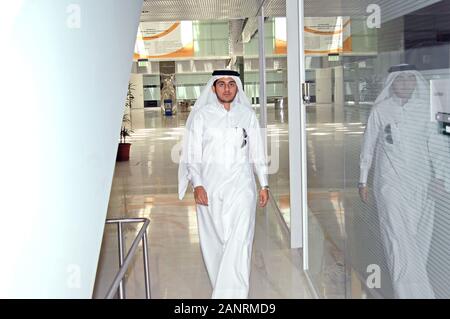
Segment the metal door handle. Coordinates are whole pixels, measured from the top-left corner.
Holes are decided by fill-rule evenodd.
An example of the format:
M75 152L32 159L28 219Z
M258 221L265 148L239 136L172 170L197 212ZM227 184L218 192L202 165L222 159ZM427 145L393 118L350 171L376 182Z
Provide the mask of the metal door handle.
M302 98L305 104L306 102L306 104L310 103L311 96L310 95L310 83L306 82L305 82L303 83L302 84Z

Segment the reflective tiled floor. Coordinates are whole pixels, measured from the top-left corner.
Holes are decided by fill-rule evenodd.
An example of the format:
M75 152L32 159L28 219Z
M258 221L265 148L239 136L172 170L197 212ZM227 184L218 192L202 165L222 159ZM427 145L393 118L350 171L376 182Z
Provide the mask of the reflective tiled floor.
M359 169L358 165L359 147L369 111L369 107L340 107L328 104L312 104L307 106L307 147L309 227L309 274L319 296L327 298L343 298L350 296L349 290L353 284L359 284L357 279L351 280L352 267L345 259L345 242L346 234L344 212L348 214L355 210L347 205L344 210L344 203L360 202L354 186L357 184ZM271 146L271 138L277 137L279 144L279 173L270 176L270 182L275 199L285 221L289 226L289 166L288 123L287 110L270 109L268 118L269 140ZM363 295L358 293L351 296L359 299Z
M371 108L370 104L339 104L308 105L307 112L308 206L309 274L319 295L328 298L394 298L391 275L386 262L393 256L386 256L382 238L382 233L386 226L381 219L373 197L373 189L369 194L369 201L365 204L359 197L357 186L359 179L359 161L363 134L369 113ZM450 295L448 286L450 276L448 270L449 251L448 246L448 222L449 218L448 201L448 193L441 191L430 191L436 202L434 213L435 222L427 262L426 272L436 298L446 298ZM369 283L372 266L379 267L379 285L370 288L361 283ZM369 176L369 186L373 178L373 171Z
M345 218L355 207L345 204L359 202L356 187L359 175L359 147L370 108L362 106L355 107L324 104L307 106L307 140L309 229L308 233L309 241L309 272L316 289L321 297L332 298L344 298L348 297L359 298L363 297L362 293L352 295L351 290L352 285L359 285L358 281L354 277L352 282L352 268L346 257L347 232L346 225L351 223Z
M309 269L307 273L318 295L325 298L393 298L393 290L380 235L380 224L373 198L366 204L360 200L357 189L359 174L360 147L365 126L371 105L339 105L321 104L307 106L308 226L309 255ZM177 200L177 166L171 159L173 147L180 139L187 113L181 113L173 117L162 117L157 110L133 111L134 134L132 138L132 156L130 162L117 163L108 211L108 217L149 217L152 221L149 234L152 294L154 298L209 298L211 291L199 249L195 209L191 194L183 201ZM287 109L275 109L272 104L268 110L268 130L269 156L276 156L278 164L276 172L269 177L273 201L266 212L258 209L251 281L250 298L312 298L301 266L302 256L301 251L289 249L288 237L290 192L289 187L289 158ZM103 296L117 269L117 250L116 229L107 225L94 296L98 298ZM141 298L144 294L142 271L142 256L138 255L132 268L127 277L127 296ZM448 275L446 271L448 263L441 265L433 262L428 273L433 273L432 281L438 297L448 297ZM378 265L381 269L381 285L379 289L363 289L362 281L367 279L367 265ZM436 223L437 234L432 245L430 256L436 260L448 255L439 235L441 225ZM436 212L443 226L448 220L448 211ZM131 227L126 232L128 247L137 230ZM272 152L274 144L279 151Z
M132 117L134 133L131 139L132 145L130 162L117 163L115 171L108 212L108 218L121 217L146 217L151 219L149 234L151 292L153 298L210 298L211 288L199 249L196 215L193 198L190 193L182 202L177 199L177 164L170 160L173 148L180 138L187 114L180 113L172 117L163 117L158 110L152 109L132 111ZM307 282L301 266L301 250L289 249L289 239L284 225L272 202L266 211L258 209L252 264L250 298L311 298ZM117 229L113 226L106 226L93 298L103 298L118 268ZM140 248L131 268L126 277L126 298L144 298L142 249ZM288 208L288 179L282 177L271 181L276 200L285 213ZM277 115L273 109L268 111L274 122L272 128L284 136L285 146L287 145L287 126L280 121L278 127L275 123ZM132 225L124 229L128 248L138 230ZM281 169L280 174L288 174L287 170ZM281 152L287 154L285 147Z

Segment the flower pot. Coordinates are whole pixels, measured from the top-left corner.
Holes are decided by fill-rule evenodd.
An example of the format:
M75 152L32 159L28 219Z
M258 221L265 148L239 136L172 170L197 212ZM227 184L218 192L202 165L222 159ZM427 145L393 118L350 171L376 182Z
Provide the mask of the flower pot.
M117 155L116 161L128 161L130 152L131 143L119 143Z

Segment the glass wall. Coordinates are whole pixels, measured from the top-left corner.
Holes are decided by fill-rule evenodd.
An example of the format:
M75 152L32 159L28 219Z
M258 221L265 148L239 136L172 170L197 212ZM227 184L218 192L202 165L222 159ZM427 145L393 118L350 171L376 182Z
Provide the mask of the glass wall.
M143 59L143 66L138 62L134 63L132 72L143 74L144 88L144 106L160 106L160 99L161 77L166 73L175 73L174 81L176 86L177 101L192 105L200 94L201 89L209 79L213 70L226 68L230 58L229 45L229 21L225 20L202 21L160 22L145 22L140 24L140 30L142 37L138 37L135 55L135 59ZM176 27L180 23L178 33L172 41L159 37L144 40L146 33L156 32L158 28L160 29ZM175 71L160 68L160 63L175 65Z
M160 75L158 74L146 74L143 76L144 96L144 101L160 100Z
M306 105L308 174L308 271L318 295L328 298L450 298L450 292L450 176L450 127L446 123L450 118L450 1L358 1L345 0L326 6L325 1L305 2L306 79L314 84L312 103Z
M290 198L289 175L289 156L288 133L287 76L286 41L286 19L278 20L279 18L268 17L265 22L265 38L266 74L267 118L268 152L271 162L269 180L271 194L277 207L288 227L290 224ZM255 106L257 113L259 113L259 58L258 33L249 42L244 44L245 89L247 94L252 100ZM280 28L284 35L284 43L280 44L277 38L277 29L280 33Z
M229 44L228 46L229 33L228 20L219 20L217 21L192 21L193 28L194 50L195 57L205 57L220 56L224 57L229 55Z

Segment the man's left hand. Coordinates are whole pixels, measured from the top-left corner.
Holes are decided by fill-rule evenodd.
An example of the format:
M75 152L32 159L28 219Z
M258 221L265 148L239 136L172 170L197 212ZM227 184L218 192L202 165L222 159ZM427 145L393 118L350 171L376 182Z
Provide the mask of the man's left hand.
M260 207L265 207L268 201L269 197L269 193L268 189L261 189L259 195L259 203Z

